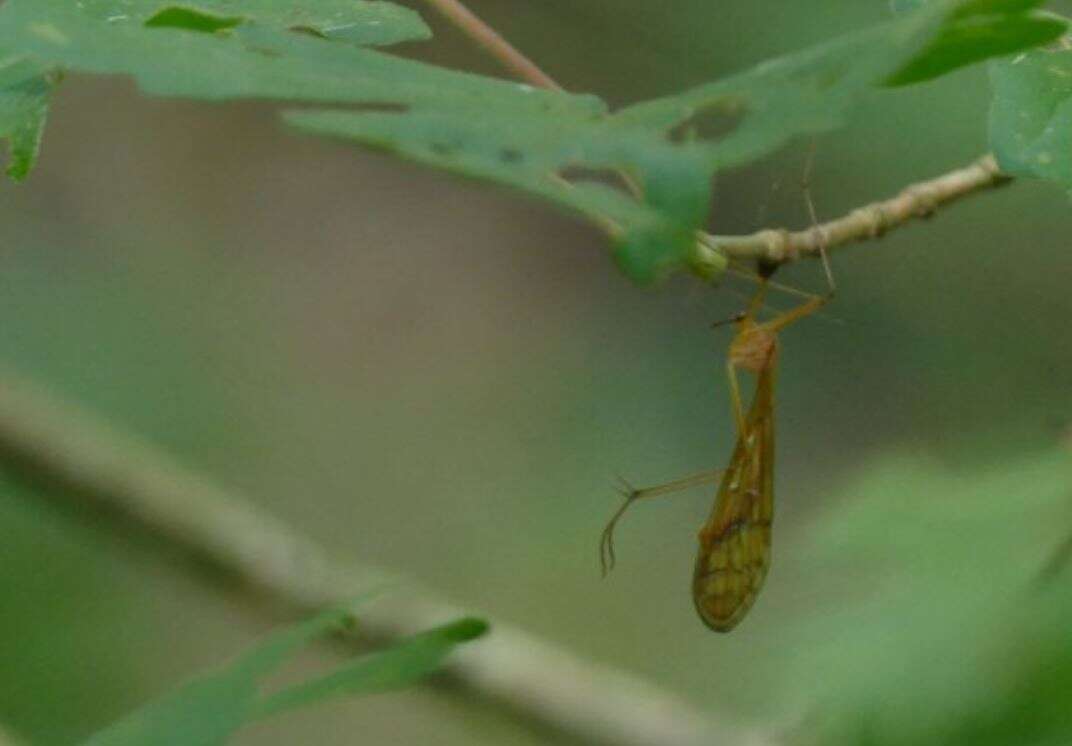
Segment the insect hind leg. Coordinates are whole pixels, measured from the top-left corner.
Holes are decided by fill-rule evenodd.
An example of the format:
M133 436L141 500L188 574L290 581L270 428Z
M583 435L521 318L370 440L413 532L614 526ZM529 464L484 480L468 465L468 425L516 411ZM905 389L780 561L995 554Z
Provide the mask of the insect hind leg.
M717 481L724 474L725 468L700 473L659 485L640 489L634 487L624 478L619 477L618 491L626 499L607 523L601 535L600 544L600 559L602 575L606 577L616 564L616 558L613 540L613 534L618 522L633 503L640 499L662 496L670 494Z
M623 478L619 477L619 483L618 492L624 496L625 500L607 523L601 535L599 548L600 554L601 576L606 577L616 564L616 558L613 541L613 532L618 522L632 504L638 497L640 491L634 488Z

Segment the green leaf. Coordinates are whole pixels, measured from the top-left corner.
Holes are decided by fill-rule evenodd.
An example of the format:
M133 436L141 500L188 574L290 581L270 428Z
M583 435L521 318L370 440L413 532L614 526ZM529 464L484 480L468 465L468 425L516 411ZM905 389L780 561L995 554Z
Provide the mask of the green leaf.
M763 156L795 136L819 133L840 125L861 94L875 86L914 56L938 30L956 3L948 0L927 6L917 12L800 52L771 60L741 74L674 95L629 107L613 116L617 127L650 127L664 132L715 131L717 135L701 139L705 158L712 169L737 166Z
M954 12L954 18L993 14L1010 14L1019 13L1043 5L1046 0L964 0ZM891 11L895 14L900 14L913 11L935 1L933 0L890 0Z
M1050 52L1040 50L1025 55L1015 60L992 63L990 70L994 93L990 114L990 144L1002 170L1013 175L1038 177L1055 181L1072 189L1072 51L1064 50Z
M1072 690L1072 645L1067 621L1072 613L1072 567L1053 564L1072 534L1071 471L1063 448L1050 453L970 471L951 469L918 457L889 459L870 468L833 510L818 518L810 546L798 548L797 576L809 580L809 597L817 600L810 616L802 615L785 636L785 687L811 693L813 711L808 724L815 742L827 745L914 746L1068 743L1072 740L1072 715L1067 706Z
M260 679L273 671L292 653L312 640L337 628L349 617L342 611L331 611L269 637L265 642L241 656L231 664L191 681L174 692L144 707L88 740L84 746L213 746L223 743L251 717L257 700Z
M132 72L145 68L148 90L156 83L164 94L182 95L182 80L199 90L184 93L212 98L246 95L255 96L300 97L300 89L320 82L313 73L265 85L261 91L251 77L272 75L266 69L244 70L235 55L221 54L211 40L157 46L166 30L145 27L153 17L176 25L179 11L172 5L172 14L152 0L84 0L76 4L53 0L6 4L0 10L0 35L14 41L0 65L0 136L9 139L11 152L8 174L16 180L24 179L36 161L51 94L60 67L107 72ZM293 26L356 44L383 44L428 37L428 29L414 12L392 4L343 0L317 4L314 10L299 9L278 0L253 0L241 3L244 13L241 18L278 33ZM187 26L193 22L191 14L200 12L203 22L214 11L236 7L234 0L204 0L188 11ZM225 90L213 91L211 66L217 65L218 78L243 80L248 90ZM260 51L261 62L274 52L268 47ZM346 96L327 95L319 100L346 100ZM171 87L165 82L168 77L180 83ZM174 33L173 39L198 35ZM29 54L13 53L22 48Z
M349 624L352 618L349 611L333 610L275 634L228 665L192 680L177 690L144 707L86 741L84 746L220 746L245 724L265 715L310 704L341 694L367 694L406 686L435 669L454 646L482 635L488 626L480 620L465 619L402 641L395 647L358 658L335 672L266 697L259 693L262 681L302 647Z
M23 57L8 56L0 60L0 137L8 140L9 160L6 171L9 177L16 181L25 179L37 159L56 75L40 64Z
M394 152L404 157L470 177L492 180L550 200L593 220L614 237L617 248L616 257L626 273L641 283L653 280L679 267L692 250L693 232L704 219L710 196L710 174L697 147L673 145L658 133L614 128L609 119L580 111L563 110L552 116L520 117L508 101L489 97L479 117L465 111L413 108L400 112L302 111L285 114L290 124L317 134L345 137ZM645 197L639 200L614 184L622 182L616 172L628 173Z
M703 223L709 208L711 176L719 170L750 162L774 150L795 136L820 132L839 125L859 95L887 77L922 48L957 4L948 0L914 14L807 51L768 62L738 76L611 113L576 110L520 118L509 103L488 95L477 112L419 105L387 112L302 111L286 113L289 123L312 133L342 137L385 149L438 168L514 186L580 212L605 228L615 239L617 259L624 270L638 282L648 282L683 266L694 257L694 233ZM610 187L614 173L626 175L638 194ZM570 178L578 172L603 178Z
M927 0L890 0L890 10L895 16L914 11L926 4Z
M384 651L364 656L323 677L293 686L263 699L256 708L256 717L262 717L324 701L337 696L380 693L406 687L437 669L445 658L458 644L475 639L487 633L488 625L484 620L466 618L409 638Z
M383 22L391 4L331 1L307 9L277 0L210 0L162 7L157 0L8 0L0 9L0 44L41 63L89 72L132 75L148 93L209 99L264 98L332 104L359 104L361 109L289 112L286 120L303 130L371 145L441 169L514 187L562 206L590 220L612 238L620 266L637 282L649 282L690 264L707 277L716 275L725 258L699 253L695 232L704 226L710 207L712 177L720 170L754 161L797 137L838 127L862 93L891 78L904 80L937 74L971 56L955 42L969 23L999 17L1020 30L1000 37L998 47L975 41L972 54L987 54L1037 39L1015 23L1036 27L1022 0L937 0L894 20L814 48L771 61L736 76L612 113L595 97L553 92L438 68L387 55L358 45L372 43L368 29L390 27L389 39L411 38L418 32L403 21ZM317 36L351 40L355 44L329 44Z
M1067 30L1067 21L1056 16L1034 11L1045 0L973 0L961 4L927 47L886 81L887 85L900 86L929 80L964 66L990 58L1004 56L1043 45L1060 37Z
M132 75L146 92L158 95L207 99L262 98L307 102L362 103L404 105L424 103L476 110L487 95L510 102L520 116L571 110L599 111L603 106L595 98L556 95L497 80L445 70L347 44L330 44L315 36L266 23L242 23L225 34L191 33L183 29L146 27L145 22L160 6L139 0L75 3L64 0L8 0L0 9L0 46L53 64L83 72ZM377 14L363 27L400 31L395 25L377 21ZM324 34L338 33L322 23L311 26Z
M404 41L429 39L432 33L417 13L405 7L388 2L371 2L367 0L318 0L304 4L287 0L194 0L169 4L159 0L83 0L78 10L96 21L121 25L180 28L193 31L210 32L234 27L241 23L250 23L280 31L305 30L326 38L364 46L385 46Z

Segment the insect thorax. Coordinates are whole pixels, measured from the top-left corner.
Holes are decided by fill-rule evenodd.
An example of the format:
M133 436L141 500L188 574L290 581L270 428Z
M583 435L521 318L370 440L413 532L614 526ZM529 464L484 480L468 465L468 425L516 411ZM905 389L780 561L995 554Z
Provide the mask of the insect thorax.
M736 338L732 341L729 352L730 361L735 367L757 373L770 366L777 344L777 339L774 333L760 326L750 326L740 330Z

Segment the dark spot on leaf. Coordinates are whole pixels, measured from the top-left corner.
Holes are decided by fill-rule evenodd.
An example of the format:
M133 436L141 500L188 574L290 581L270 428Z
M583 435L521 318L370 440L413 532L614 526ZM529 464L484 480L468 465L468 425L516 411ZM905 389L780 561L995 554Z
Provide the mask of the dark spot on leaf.
M272 58L279 58L284 55L278 50L268 47L252 44L247 46L246 49L251 52Z
M506 163L517 163L523 160L524 156L523 153L516 149L510 148L504 148L499 152L499 156L502 161Z
M669 133L669 137L672 142L679 143L695 141L714 141L724 138L737 129L747 112L744 99L734 97L724 99L701 109L675 126Z
M820 94L827 93L842 83L851 75L853 68L853 60L835 60L818 70L805 81L801 81L801 85L808 84L814 90Z
M174 28L204 33L214 33L232 28L242 23L245 19L235 16L221 16L195 8L179 6L169 6L162 9L147 19L143 24L148 27L161 28Z
M316 28L309 26L300 25L296 26L292 26L289 30L295 33L311 36L321 39L327 39L328 37Z
M434 154L445 157L452 155L458 150L457 144L441 142L432 142L429 147Z

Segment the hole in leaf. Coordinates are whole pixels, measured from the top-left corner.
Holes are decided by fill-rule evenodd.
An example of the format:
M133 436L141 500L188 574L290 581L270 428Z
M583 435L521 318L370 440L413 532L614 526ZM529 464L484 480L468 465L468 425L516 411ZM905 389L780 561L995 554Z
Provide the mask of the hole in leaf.
M598 168L574 164L563 167L557 171L559 177L571 184L594 183L609 187L630 194L634 193L622 172L609 168Z
M245 20L241 17L229 16L221 16L191 7L175 6L169 6L160 10L145 21L144 25L148 27L163 28L175 28L203 33L213 33L226 30L239 25Z
M679 143L702 140L713 141L724 138L737 129L747 112L745 99L733 97L720 100L701 109L672 128L669 133L669 138L672 142Z

